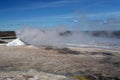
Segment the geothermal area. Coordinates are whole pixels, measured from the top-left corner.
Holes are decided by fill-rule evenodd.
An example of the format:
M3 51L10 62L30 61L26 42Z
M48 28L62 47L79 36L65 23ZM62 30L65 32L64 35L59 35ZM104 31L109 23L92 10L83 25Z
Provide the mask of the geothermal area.
M0 32L0 80L120 80L120 31L82 31L84 32L65 30L61 29L51 30L41 30L30 28L24 28L24 29L16 31L4 31Z

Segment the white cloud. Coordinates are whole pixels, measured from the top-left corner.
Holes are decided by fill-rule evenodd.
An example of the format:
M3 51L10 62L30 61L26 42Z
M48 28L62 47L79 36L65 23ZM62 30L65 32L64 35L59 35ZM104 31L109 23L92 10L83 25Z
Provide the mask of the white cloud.
M41 2L35 3L37 2L29 4L27 7L20 8L23 9L35 9L44 8L53 7L62 6L68 4L78 3L82 1L80 0L64 0L60 1L53 2L45 3Z
M73 22L78 23L79 21L75 19L74 21L73 19Z
M120 17L120 11L115 11L117 12L105 12L93 14L89 14L89 17L93 17L97 18L102 17L100 18L105 17Z
M50 2L45 2L47 3L43 2L28 2L28 4L25 4L21 6L19 6L12 8L8 8L1 10L0 11L0 12L13 11L19 10L17 11L22 10L27 10L36 9L45 8L54 7L61 6L69 4L78 3L82 1L83 0L60 0L62 1Z

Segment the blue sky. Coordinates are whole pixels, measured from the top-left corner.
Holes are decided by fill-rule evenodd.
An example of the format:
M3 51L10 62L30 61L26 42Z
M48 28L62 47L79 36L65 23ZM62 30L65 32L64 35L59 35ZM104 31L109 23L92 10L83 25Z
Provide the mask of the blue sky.
M112 29L120 29L120 25L119 24L120 20L118 19L114 19L112 21L111 18L118 18L120 17L120 0L0 0L0 30L15 30L21 28L25 26L28 26L40 28L53 28L57 26L68 26L66 27L73 29L71 28L76 27L76 29L85 30L92 30L97 29L95 30L104 29L109 29L111 25L106 25L101 26L96 23L96 26L91 25L90 21L97 20L104 20L100 22L104 22L107 18L108 22L111 20L111 21L115 23L114 26L112 26ZM117 24L115 21L118 20L117 21ZM109 18L111 19L109 20L108 20Z

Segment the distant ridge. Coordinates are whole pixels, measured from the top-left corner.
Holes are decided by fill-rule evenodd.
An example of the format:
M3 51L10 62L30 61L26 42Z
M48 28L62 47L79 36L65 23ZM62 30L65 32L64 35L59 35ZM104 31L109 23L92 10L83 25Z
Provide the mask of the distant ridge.
M16 35L15 31L0 31L0 39L16 39Z
M102 37L115 38L120 38L120 31L71 31L67 30L58 34L61 36L69 36L73 34L74 32L77 33L81 33L95 37Z
M103 37L116 38L120 38L120 31L85 31L86 34L89 34L95 37Z

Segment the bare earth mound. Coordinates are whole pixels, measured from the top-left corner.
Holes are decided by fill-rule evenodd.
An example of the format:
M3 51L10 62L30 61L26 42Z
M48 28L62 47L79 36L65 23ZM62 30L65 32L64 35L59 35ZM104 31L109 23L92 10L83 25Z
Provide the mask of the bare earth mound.
M40 47L39 48L30 46L31 47L26 46L18 47L12 47L0 46L0 79L3 80L8 80L7 78L12 78L12 80L16 77L12 76L17 73L19 76L22 75L22 77L28 76L27 77L35 78L32 80L67 80L67 78L70 78L74 80L81 80L86 77L84 77L81 78L81 76L88 75L94 75L96 80L120 80L119 75L120 77L120 51L114 50L99 49L91 48L76 48L72 47L68 48L64 48ZM45 73L49 73L46 76L50 74L51 75L55 74L54 77L55 78L49 76L45 79L40 79L40 77L36 78L35 77L32 72L32 74L27 73L31 70L31 69L36 71L36 73L40 76L43 71L44 75ZM60 77L62 78L56 78L56 76L62 76ZM88 79L83 79L86 80L91 80L87 78ZM6 78L5 76L9 76ZM65 75L63 76L60 75ZM24 79L27 80L29 79ZM17 80L16 78L15 80ZM23 78L22 80L24 80ZM94 79L90 79L92 80Z

